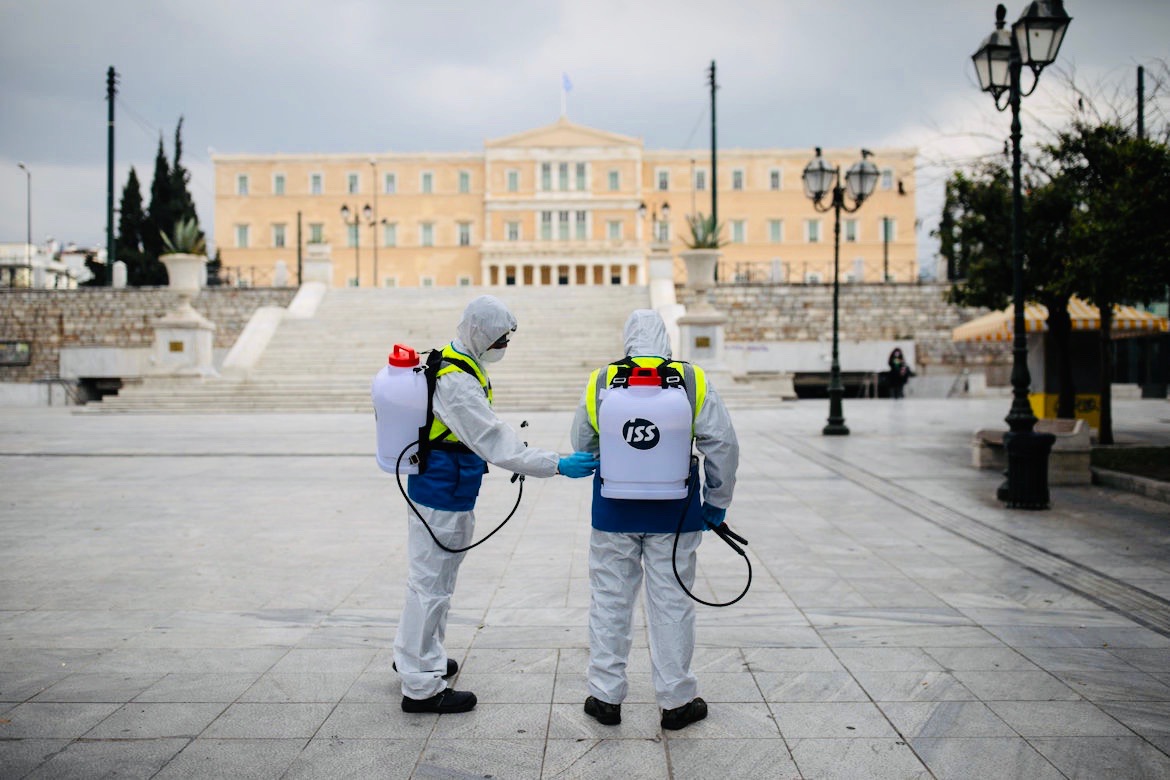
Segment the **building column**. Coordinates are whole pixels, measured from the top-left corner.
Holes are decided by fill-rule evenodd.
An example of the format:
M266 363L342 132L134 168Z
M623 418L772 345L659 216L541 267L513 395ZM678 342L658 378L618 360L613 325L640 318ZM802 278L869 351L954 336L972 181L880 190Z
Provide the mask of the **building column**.
M620 267L620 278L622 286L629 286L629 265L623 262Z

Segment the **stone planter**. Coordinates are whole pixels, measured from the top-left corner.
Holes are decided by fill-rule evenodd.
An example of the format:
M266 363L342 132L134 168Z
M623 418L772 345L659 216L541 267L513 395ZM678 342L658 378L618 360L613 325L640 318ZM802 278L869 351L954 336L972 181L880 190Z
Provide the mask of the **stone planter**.
M166 266L168 273L168 286L184 295L188 299L197 295L204 285L206 277L206 265L208 258L204 255L198 255L182 253L162 254L159 259Z
M696 297L695 312L705 312L714 311L708 299L707 293L715 284L715 270L722 253L716 249L693 249L681 252L680 257L685 261L687 276L686 285L695 291Z

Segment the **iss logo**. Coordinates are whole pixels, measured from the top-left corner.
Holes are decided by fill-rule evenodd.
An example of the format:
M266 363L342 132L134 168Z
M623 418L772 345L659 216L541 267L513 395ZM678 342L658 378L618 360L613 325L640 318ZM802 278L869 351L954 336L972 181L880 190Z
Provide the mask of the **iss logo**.
M659 433L656 425L644 418L636 418L627 421L623 426L622 436L625 441L633 447L640 450L647 450L656 446L660 439Z

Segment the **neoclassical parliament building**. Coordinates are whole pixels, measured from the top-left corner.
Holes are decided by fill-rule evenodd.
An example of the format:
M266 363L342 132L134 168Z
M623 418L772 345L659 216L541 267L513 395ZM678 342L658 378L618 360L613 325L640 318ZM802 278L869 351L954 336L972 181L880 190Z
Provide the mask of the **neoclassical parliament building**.
M648 150L639 139L579 125L563 117L555 123L486 142L482 151L443 153L305 154L215 154L215 239L225 266L271 271L282 260L296 280L298 225L303 249L330 247L334 286L394 286L646 284L646 259L653 245L677 255L689 234L686 217L694 212L710 213L712 181L709 150ZM725 242L719 278L762 278L791 283L831 282L833 263L833 213L818 213L804 193L800 174L813 155L813 149L720 149L717 158L718 212ZM874 194L856 213L842 213L840 265L841 281L915 281L918 275L915 218L915 149L875 148L872 160L882 172ZM843 172L859 158L860 149L828 149L824 156ZM676 279L683 281L683 265L677 262Z

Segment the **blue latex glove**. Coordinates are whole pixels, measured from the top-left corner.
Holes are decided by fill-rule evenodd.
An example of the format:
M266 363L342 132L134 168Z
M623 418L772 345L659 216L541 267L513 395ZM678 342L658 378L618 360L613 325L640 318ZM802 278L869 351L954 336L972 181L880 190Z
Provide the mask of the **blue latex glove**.
M710 530L712 526L720 526L725 520L727 509L714 506L708 503L704 503L701 508L702 517L705 522L705 530Z
M559 473L570 478L582 478L592 475L599 465L599 461L592 453L584 452L576 452L571 455L560 459L558 463Z

